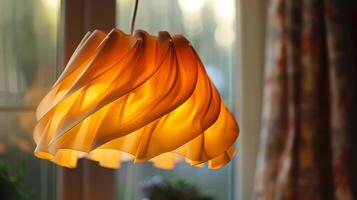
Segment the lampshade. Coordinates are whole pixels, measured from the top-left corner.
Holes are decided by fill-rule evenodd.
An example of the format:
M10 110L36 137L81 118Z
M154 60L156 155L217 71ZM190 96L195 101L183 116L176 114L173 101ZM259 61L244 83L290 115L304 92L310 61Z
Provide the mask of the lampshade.
M121 160L133 160L137 162L152 161L157 166L163 168L172 168L175 162L182 159L194 166L200 166L207 162L210 169L220 168L230 161L234 153L233 145L239 133L238 126L233 116L226 108L221 97L206 72L202 63L188 40L180 35L170 36L168 32L160 32L157 37L150 35L144 31L139 30L130 36L115 28L108 33L97 30L85 36L73 54L66 67L47 95L42 100L37 109L37 124L34 130L34 139L37 145L35 155L40 158L49 160L59 165L67 167L76 167L77 159L85 157L99 162L101 166L112 168L119 168Z

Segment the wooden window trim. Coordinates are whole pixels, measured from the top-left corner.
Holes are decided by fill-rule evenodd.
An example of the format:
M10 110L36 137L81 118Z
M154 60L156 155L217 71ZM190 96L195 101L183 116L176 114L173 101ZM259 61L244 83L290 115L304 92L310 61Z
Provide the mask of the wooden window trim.
M76 47L87 32L97 29L108 31L115 27L116 4L116 0L62 0L59 22L58 41L58 72L62 71ZM72 169L58 167L57 174L57 199L62 200L114 200L116 196L116 184L115 170L108 169L100 167L98 163L84 159L78 161L78 168Z

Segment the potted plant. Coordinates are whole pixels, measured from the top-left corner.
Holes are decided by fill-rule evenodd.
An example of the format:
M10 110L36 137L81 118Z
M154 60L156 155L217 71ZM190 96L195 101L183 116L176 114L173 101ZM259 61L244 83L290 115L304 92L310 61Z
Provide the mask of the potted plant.
M4 162L0 161L0 199L13 200L19 200L28 199L29 197L28 195L23 192L20 188L21 179L22 179L24 173L24 169L23 167L18 169L16 175L12 176L9 172L8 168Z
M197 188L183 180L179 180L171 181L164 179L158 176L156 176L142 184L143 200L213 200L213 198L209 196L204 195L199 192Z

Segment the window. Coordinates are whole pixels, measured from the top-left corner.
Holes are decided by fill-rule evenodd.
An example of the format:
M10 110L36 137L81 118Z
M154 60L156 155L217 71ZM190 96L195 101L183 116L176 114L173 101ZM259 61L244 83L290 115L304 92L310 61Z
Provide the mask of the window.
M208 73L223 97L227 105L232 107L233 100L232 87L232 72L235 62L234 57L235 53L234 49L235 33L235 0L194 0L155 0L153 1L140 1L136 23L136 29L143 29L154 35L162 30L166 30L172 34L181 34L189 39L200 56L205 66ZM233 191L233 171L232 162L225 167L219 170L200 169L189 166L185 163L181 163L177 164L174 170L163 170L155 168L150 163L138 164L129 163L122 163L121 169L117 171L118 193L118 199L141 199L140 185L145 181L157 175L171 180L182 179L198 187L202 193L214 197L214 199L233 199L232 195ZM134 1L128 0L117 0L117 28L121 29L129 33L132 12Z
M155 168L149 163L142 164L122 163L122 168L115 171L99 167L97 163L89 161L81 162L76 169L62 170L51 163L33 157L34 144L32 137L32 130L35 123L35 107L55 80L56 74L61 68L56 67L57 52L62 58L58 59L60 66L64 63L85 33L96 28L110 30L114 23L114 0L102 1L74 0L0 0L0 161L6 163L13 175L23 162L26 167L21 186L24 192L29 194L32 199L50 200L55 199L97 199L106 194L111 197L116 186L118 199L141 199L140 183L157 175L171 179L183 179L198 186L203 193L213 196L217 199L251 199L255 162L256 147L258 142L260 110L262 70L264 53L265 2L233 0L140 0L136 29L144 29L155 35L161 30L166 30L173 34L183 34L190 40L200 56L210 76L219 90L230 110L239 103L234 97L240 92L240 106L240 123L243 133L239 138L239 169L233 167L234 161L219 171L193 168L184 163L178 164L174 170L168 171ZM128 33L133 7L133 0L117 0L116 26ZM238 42L235 25L235 10L239 10L239 29L243 38ZM238 189L233 184L234 174L239 174L236 178L241 184L237 196L233 197L233 188ZM241 78L236 78L236 65L238 55L240 65L245 67L239 70ZM61 1L61 19L57 20ZM62 45L60 52L56 51L57 43ZM113 173L116 174L117 185L114 184ZM56 184L60 186L56 197ZM57 42L57 32L62 36ZM240 52L236 52L235 46L239 46ZM56 173L61 180L57 184ZM61 29L57 25L57 21L61 22ZM233 83L239 80L239 85Z
M2 0L0 3L0 161L8 167L12 175L16 174L16 170L23 168L24 174L21 183L21 189L29 199L40 199L44 200L55 199L55 177L56 175L54 166L45 161L41 161L33 156L33 151L35 147L32 135L33 128L36 122L35 114L35 110L38 103L55 79L56 65L56 48L58 1L52 0Z

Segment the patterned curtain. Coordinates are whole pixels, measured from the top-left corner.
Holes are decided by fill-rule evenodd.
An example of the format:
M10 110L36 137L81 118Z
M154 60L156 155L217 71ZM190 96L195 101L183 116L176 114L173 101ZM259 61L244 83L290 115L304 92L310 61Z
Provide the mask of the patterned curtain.
M258 158L254 194L254 199L289 199L318 200L339 199L344 200L357 199L357 190L356 186L357 176L356 154L357 120L357 38L357 4L355 0L270 0L269 9L264 92L262 124L260 147Z

